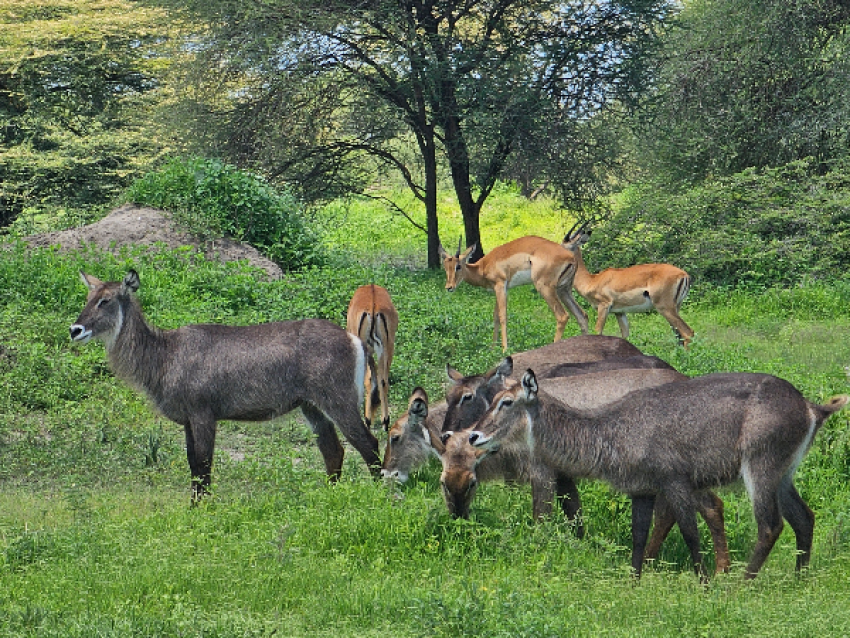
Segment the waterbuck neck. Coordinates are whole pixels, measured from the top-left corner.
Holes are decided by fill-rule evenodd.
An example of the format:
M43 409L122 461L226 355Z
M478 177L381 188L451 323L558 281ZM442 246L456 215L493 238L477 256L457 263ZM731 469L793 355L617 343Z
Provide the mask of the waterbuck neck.
M120 301L123 320L119 331L115 338L105 344L111 367L115 375L139 390L150 396L157 396L167 365L167 333L149 325L145 319L138 302L135 298L129 297Z

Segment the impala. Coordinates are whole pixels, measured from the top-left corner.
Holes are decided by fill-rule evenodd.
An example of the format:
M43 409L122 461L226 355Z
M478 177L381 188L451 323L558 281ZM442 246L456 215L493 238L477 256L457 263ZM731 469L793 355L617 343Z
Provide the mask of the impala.
M132 269L121 282L105 282L81 272L80 276L89 290L86 306L70 329L70 337L83 344L94 338L104 341L111 368L118 377L146 395L161 414L184 427L188 460L192 477L192 503L197 502L209 487L217 422L223 419L254 421L271 419L300 407L314 432L330 479L337 480L342 468L344 451L333 425L337 426L375 474L379 472L378 441L363 424L360 413L368 353L360 339L327 320L310 319L243 326L196 324L165 331L148 325L135 294L140 285L138 274Z
M460 241L456 254L452 257L440 244L439 251L447 277L445 288L450 292L454 291L461 282L493 290L496 296L494 311L494 343L498 343L498 335L501 328L502 349L507 351L507 290L512 287L532 283L547 303L555 316L557 325L554 341L561 340L569 315L565 306L576 319L583 334L588 334L587 316L572 296L573 279L575 274L576 261L572 251L552 241L537 236L526 236L499 246L473 264L468 262L476 245L467 248L462 254Z
M597 309L596 332L601 335L609 312L616 316L622 337L627 340L629 333L627 313L648 312L654 308L668 321L683 346L687 348L695 333L679 315L681 304L689 292L690 278L685 271L669 264L656 263L637 265L625 268L609 268L595 274L589 272L582 257L581 246L589 239L590 231L573 227L564 238L562 245L572 251L575 257L576 270L573 283L575 290Z
M588 410L578 410L541 392L534 372L528 369L521 380L496 395L488 411L466 436L471 444L491 452L518 449L533 455L540 463L573 476L603 480L632 498L632 569L640 577L655 498L662 495L670 509L690 551L696 573L704 575L695 512L701 491L742 480L753 505L758 537L745 573L747 580L757 576L783 529L783 518L791 525L796 537L798 572L810 561L815 516L794 487L793 478L820 427L830 415L846 406L850 396L836 396L823 406L807 401L790 382L763 373L716 373L633 392L617 402Z
M386 430L389 426L389 405L388 396L390 367L393 359L395 339L399 318L388 291L379 285L371 284L357 288L351 300L347 312L347 331L357 336L370 348L376 360L376 379L373 386L371 370L367 370L365 381L365 406L364 411L366 424L371 425L374 407L376 399L381 403L382 424Z

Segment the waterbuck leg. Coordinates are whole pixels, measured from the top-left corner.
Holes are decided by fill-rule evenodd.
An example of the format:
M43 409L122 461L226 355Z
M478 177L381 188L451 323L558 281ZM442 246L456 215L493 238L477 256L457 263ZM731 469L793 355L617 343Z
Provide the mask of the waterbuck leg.
M308 404L303 405L302 409L309 420L313 423L313 419L308 413L317 415L316 422L328 421L336 425L351 445L355 448L365 461L372 475L379 479L381 464L379 453L379 445L377 440L364 424L356 401L340 402L326 404L323 410Z
M780 487L779 496L780 509L783 517L788 521L795 533L797 553L796 568L799 571L808 565L811 556L815 519L814 513L803 500L792 483L788 481Z
M757 542L746 570L745 579L754 579L770 553L784 526L780 510L776 490L767 489L755 491L752 496L754 513L758 530Z
M705 521L712 537L715 555L715 574L729 572L731 561L725 532L724 513L724 506L722 500L711 491L697 493L697 508Z
M194 417L190 419L190 423L184 426L186 441L187 457L192 477L192 488L191 501L193 505L197 504L206 492L211 484L211 471L213 458L216 423L212 417Z
M646 544L653 513L655 497L653 494L649 496L632 496L632 539L633 543L632 562L633 573L638 579L641 576Z
M333 423L319 410L312 405L304 404L301 409L317 438L317 445L323 457L328 477L330 481L334 482L338 480L341 474L343 464L344 450L340 442Z
M532 489L533 513L535 520L540 520L551 513L555 494L556 482L554 471L545 466L537 465L533 465L530 471L530 480Z
M556 493L557 499L560 503L563 512L569 521L575 523L575 534L578 539L584 538L585 530L581 515L580 517L581 503L579 493L576 484L572 477L558 473L556 476Z
M654 508L654 521L651 535L645 551L645 559L655 559L658 555L663 542L669 534L676 522L674 513L663 495L659 494L656 498Z
M695 493L685 482L672 482L665 487L664 496L673 512L683 538L690 551L691 557L695 572L701 580L705 581L705 572L700 549L700 541L696 517Z

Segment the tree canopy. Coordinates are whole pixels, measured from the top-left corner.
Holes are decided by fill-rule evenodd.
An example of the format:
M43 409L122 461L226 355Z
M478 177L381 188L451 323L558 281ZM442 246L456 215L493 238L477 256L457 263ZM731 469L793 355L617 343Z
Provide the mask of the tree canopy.
M174 1L171 5L183 7L210 26L196 41L207 91L195 101L193 113L205 113L206 134L198 137L238 162L247 163L299 185L308 196L322 192L331 195L363 185L366 170L377 166L397 170L426 208L429 265L438 264L437 185L439 166L446 166L463 215L467 245L475 244L480 255L479 213L513 154L526 147L537 159L550 158L545 174L566 194L580 193L595 166L585 166L576 179L578 164L569 162L568 139L589 150L599 147L584 136L594 116L614 106L633 104L648 79L646 64L669 6L660 0L543 2L539 0L374 0L367 2L312 0L251 0L235 3L228 0Z

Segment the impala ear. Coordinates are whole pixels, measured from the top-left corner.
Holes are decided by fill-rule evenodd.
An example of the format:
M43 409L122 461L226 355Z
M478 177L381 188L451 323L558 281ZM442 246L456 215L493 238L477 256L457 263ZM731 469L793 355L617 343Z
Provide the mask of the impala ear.
M463 253L458 256L462 261L467 262L470 260L471 256L477 245L477 241L467 248Z
M535 374L530 368L524 374L521 380L521 384L525 395L526 400L530 401L536 398L539 389L537 380Z
M131 292L135 293L140 287L140 281L138 273L135 270L131 269L124 278L122 282L122 288L121 292L124 294Z
M439 438L443 445L445 445L450 437L455 433L452 431L445 431L447 432L442 432L439 437Z
M94 276L88 275L81 270L79 273L81 281L91 290L103 284L103 282Z

